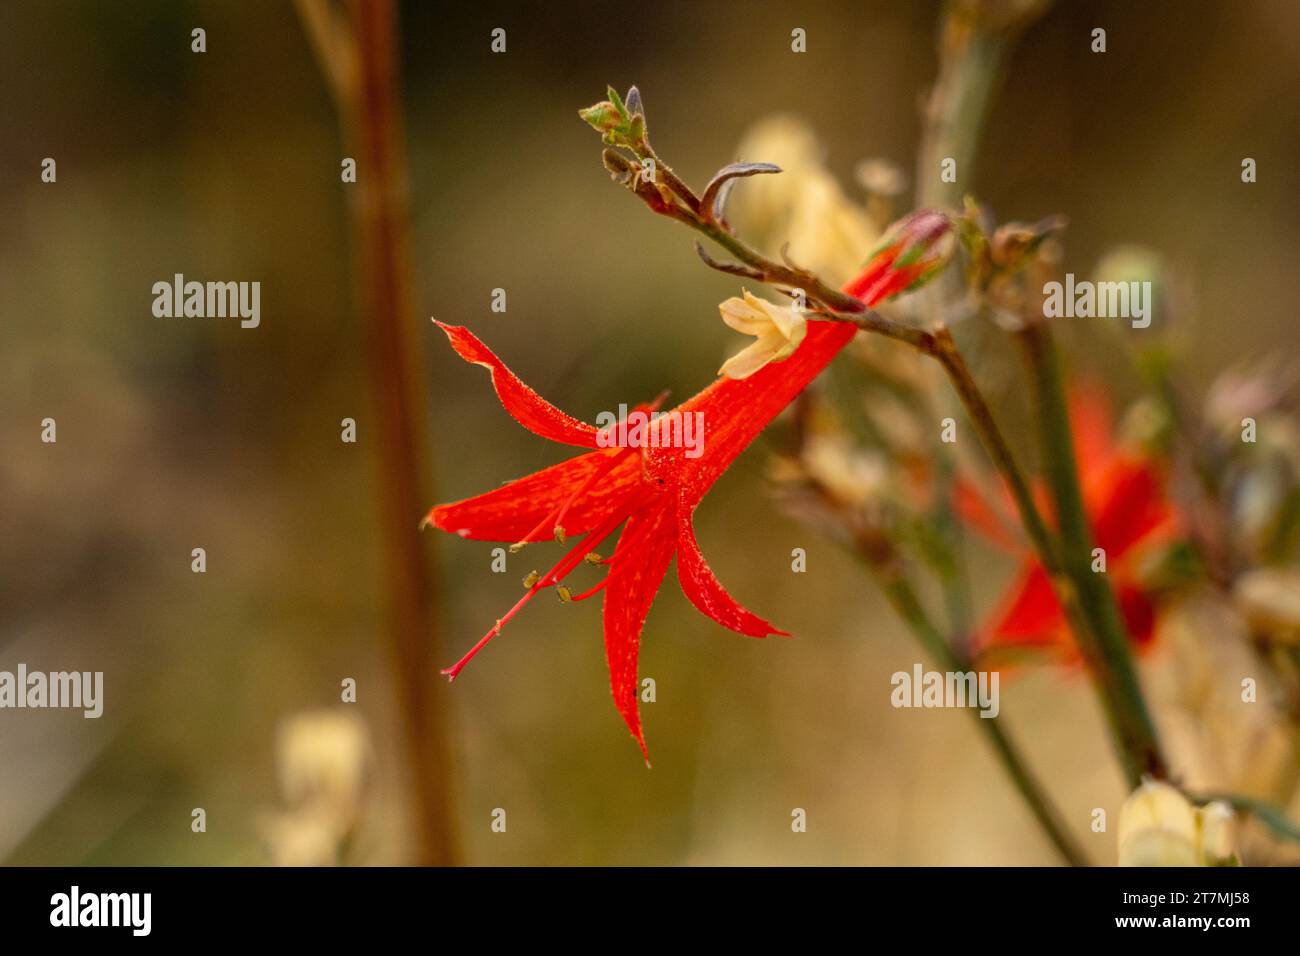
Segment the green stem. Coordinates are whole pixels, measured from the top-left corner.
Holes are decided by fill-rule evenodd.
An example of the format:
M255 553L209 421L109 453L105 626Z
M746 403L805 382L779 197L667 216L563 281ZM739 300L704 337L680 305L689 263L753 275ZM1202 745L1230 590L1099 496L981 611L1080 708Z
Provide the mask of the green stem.
M1085 626L1075 628L1076 640L1092 674L1117 743L1129 785L1136 788L1144 774L1164 779L1168 774L1155 729L1143 697L1123 618L1116 598L1104 574L1091 571L1093 542L1080 485L1060 363L1047 325L1032 321L1018 336L1023 345L1039 408L1039 436L1044 464L1056 508L1062 546L1061 568L1077 595Z
M973 169L977 144L995 84L999 77L1004 53L1013 39L1009 31L971 21L958 10L951 8L943 26L940 39L941 70L924 111L925 133L918 159L918 207L939 207L960 206L965 183L974 182ZM947 157L958 162L958 175L954 182L945 182L940 175L940 164Z
M856 536L859 551L877 579L891 605L907 625L922 646L941 667L950 672L962 673L972 669L971 661L956 651L927 614L910 582L903 576L901 559L885 536L859 530ZM970 713L991 744L1000 763L1046 835L1063 859L1071 866L1089 866L1086 856L1070 835L1060 814L1012 741L1002 728L1000 718L986 718L972 708Z

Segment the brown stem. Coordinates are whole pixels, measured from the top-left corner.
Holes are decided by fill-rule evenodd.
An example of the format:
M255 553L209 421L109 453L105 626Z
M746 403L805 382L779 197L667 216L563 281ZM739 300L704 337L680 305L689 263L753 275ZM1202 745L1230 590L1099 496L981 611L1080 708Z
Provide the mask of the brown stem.
M702 211L701 201L684 181L680 179L670 166L659 157L647 141L643 141L639 151L640 156L651 158L655 165L656 175L662 178L664 182L686 205L694 215L700 215Z
M431 472L421 438L425 433L419 387L425 378L415 329L403 132L398 102L396 17L391 0L351 0L351 28L344 31L340 20L332 33L322 26L338 15L321 0L302 0L300 7L315 7L308 31L328 37L347 37L356 45L348 62L355 63L355 85L336 88L345 136L357 159L358 175L350 207L357 275L367 333L367 356L375 422L378 500L389 649L409 787L409 811L415 816L413 862L423 865L453 865L460 857L455 822L448 723L437 673L436 588L416 523L432 493ZM339 46L318 40L315 45L326 55ZM346 69L326 69L332 80L350 75Z

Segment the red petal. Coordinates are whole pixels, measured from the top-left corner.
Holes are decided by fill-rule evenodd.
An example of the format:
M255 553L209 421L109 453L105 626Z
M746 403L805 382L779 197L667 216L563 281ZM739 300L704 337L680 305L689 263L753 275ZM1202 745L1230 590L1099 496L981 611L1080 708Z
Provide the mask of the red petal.
M1009 531L1006 517L994 511L975 484L959 475L953 485L953 507L958 516L969 526L980 533L992 543L1009 552L1017 553L1023 550L1023 544L1016 540Z
M689 507L697 504L714 482L763 429L821 372L857 332L857 326L844 322L814 320L808 323L805 339L793 355L781 362L771 363L743 381L722 377L672 411L684 414L702 413L705 430L703 453L698 459L687 458L683 448L649 449L645 455L653 468L666 467L675 470L674 479L684 491Z
M995 614L983 642L985 646L1001 644L1051 644L1061 639L1065 622L1064 616L1048 577L1042 566L1035 561L1022 567L1018 581L1008 593L1000 611Z
M549 515L555 512L582 483L607 464L614 452L601 451L578 456L509 483L490 492L457 502L435 507L427 518L435 527L474 540L511 542L551 540L552 530L537 526ZM628 455L570 505L561 523L567 534L587 533L613 511L639 481L639 461L636 455Z
M1116 595L1129 633L1134 644L1140 649L1150 646L1154 638L1156 614L1154 606L1143 591L1134 585L1120 582L1116 588Z
M575 419L548 403L510 371L500 359L467 329L437 322L438 326L446 333L454 349L466 361L489 369L494 387L501 402L510 415L521 425L540 436L557 442L589 448L597 447L596 428Z
M869 272L860 276L846 287L845 291L869 304L874 304L882 301L905 290L930 268L924 263L896 270L891 268L873 275Z
M633 514L623 529L619 546L636 538L636 546L624 553L617 551L604 594L603 616L606 652L614 700L629 729L648 759L638 708L637 664L642 627L672 557L676 542L673 526L673 505L656 503Z
M1069 416L1076 461L1081 474L1086 474L1112 457L1114 447L1112 439L1112 418L1109 400L1100 386L1092 383L1081 383L1071 386L1068 397Z
M727 628L751 637L764 637L770 634L789 636L788 632L779 629L740 606L719 583L702 555L694 534L689 509L681 506L678 511L677 570L680 584L687 597L700 612Z
M1096 542L1113 560L1122 555L1142 539L1156 531L1172 529L1175 514L1163 494L1163 479L1154 463L1126 457L1115 458L1084 476L1084 492Z

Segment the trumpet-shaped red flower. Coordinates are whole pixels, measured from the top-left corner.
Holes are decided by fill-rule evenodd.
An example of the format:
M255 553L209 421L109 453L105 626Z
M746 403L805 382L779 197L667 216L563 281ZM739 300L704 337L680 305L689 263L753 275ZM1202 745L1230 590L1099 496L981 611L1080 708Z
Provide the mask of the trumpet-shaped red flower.
M488 369L501 404L522 426L547 439L592 450L474 498L434 507L426 519L435 527L474 540L525 543L582 536L551 570L529 581L525 593L460 660L444 672L451 680L540 590L561 584L585 560L609 568L602 582L577 596L561 589L561 597L579 601L604 591L603 620L607 661L615 705L644 753L646 748L638 710L637 663L643 623L674 554L681 589L698 610L729 629L751 637L788 634L739 605L720 584L701 553L693 531L692 514L714 482L759 433L810 383L854 336L857 327L840 321L811 321L802 344L785 360L769 364L743 380L722 378L665 415L650 420L637 442L614 448L594 426L576 420L543 400L467 329L438 323L461 358ZM871 305L920 283L946 261L924 253L949 230L945 217L918 212L895 241L884 246L845 291ZM675 443L669 430L697 412L706 430L701 448ZM622 525L612 556L600 559L593 549Z
M1164 474L1156 460L1117 448L1111 439L1111 422L1106 400L1096 391L1082 388L1070 397L1070 417L1085 506L1095 545L1105 551L1107 570L1130 636L1138 648L1148 647L1154 634L1156 611L1153 596L1138 572L1141 559L1150 549L1169 542L1177 533L1181 518L1166 496ZM1058 652L1068 661L1079 660L1069 627L1047 573L1035 555L1006 531L1005 523L967 483L958 484L957 507L967 522L996 544L1021 556L1021 567L976 641L982 651L997 648L1036 648ZM1039 508L1050 514L1042 494Z

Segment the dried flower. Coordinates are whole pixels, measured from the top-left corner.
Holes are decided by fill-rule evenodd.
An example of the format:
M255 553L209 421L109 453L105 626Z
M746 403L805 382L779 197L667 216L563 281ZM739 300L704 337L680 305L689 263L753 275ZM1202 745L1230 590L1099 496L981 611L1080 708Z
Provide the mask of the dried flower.
M1276 642L1294 645L1300 644L1300 567L1270 567L1252 570L1240 576L1233 585L1233 599L1255 631Z
M889 482L889 470L884 456L864 452L853 447L841 434L812 435L802 449L802 463L809 475L838 501L852 507L863 507L882 498Z

